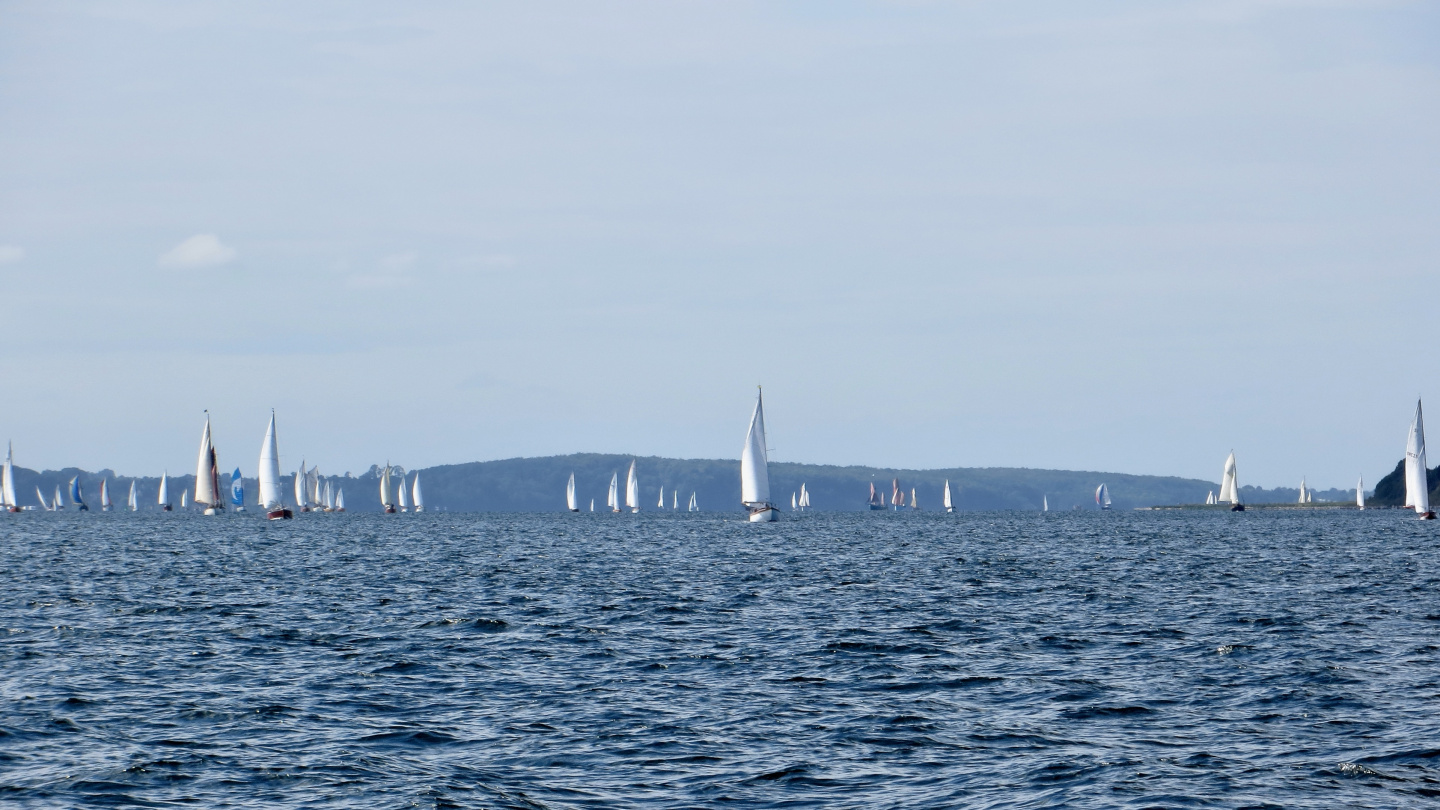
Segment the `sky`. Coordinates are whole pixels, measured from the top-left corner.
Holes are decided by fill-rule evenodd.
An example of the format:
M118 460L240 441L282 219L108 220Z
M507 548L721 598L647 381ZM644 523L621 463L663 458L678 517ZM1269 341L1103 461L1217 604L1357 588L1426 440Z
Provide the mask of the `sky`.
M222 465L253 472L271 408L277 415L283 464L318 463L325 474L583 451L738 458L757 388L764 385L771 460L908 467L1019 466L1219 478L1226 453L1235 450L1242 485L1350 487L1361 473L1371 485L1400 460L1417 395L1440 400L1432 325L1440 249L1440 5L1422 2L1267 0L1140 2L564 1L497 3L0 2L0 304L4 325L0 438L13 439L17 465L152 474L191 470L208 408Z

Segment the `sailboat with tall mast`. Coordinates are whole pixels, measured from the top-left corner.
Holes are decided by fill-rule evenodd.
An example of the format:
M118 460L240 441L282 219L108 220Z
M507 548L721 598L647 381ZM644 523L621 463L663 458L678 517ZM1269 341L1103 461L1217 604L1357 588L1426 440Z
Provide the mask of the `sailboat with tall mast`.
M696 492L692 491L687 507L687 512L697 512L699 511Z
M275 416L273 411L260 452L258 470L258 505L269 520L290 519L293 515L292 511L284 507L282 490Z
M1237 468L1235 454L1232 450L1226 460L1223 471L1221 488L1218 499L1221 503L1231 503L1230 511L1244 511L1245 507L1242 502L1238 485Z
M1436 517L1435 513L1430 507L1422 408L1419 400L1408 436L1405 460L1406 507L1413 507L1421 519L1432 520Z
M110 497L108 489L108 478L102 479L102 483L100 491L100 504L103 512L108 512L113 510L113 503Z
M947 513L954 513L954 506L950 483L947 478L944 485L943 496L943 507Z
M607 502L607 507L611 508L612 512L617 513L621 512L618 493L618 472L614 472L608 489Z
M338 488L335 494L335 498L334 511L338 513L346 512L343 492L343 488Z
M396 513L396 508L392 497L391 474L391 467L387 461L380 478L380 498L384 513L388 514L392 514Z
M1357 484L1357 498L1356 503L1359 510L1365 510L1365 499L1364 494L1365 490L1364 486L1363 475L1359 477Z
M807 487L806 483L802 482L799 493L799 508L801 512L811 508L811 504L810 493Z
M569 477L566 488L566 505L569 512L579 512L576 490L575 477L573 470Z
M1101 510L1109 510L1111 505L1111 500L1108 493L1108 489L1107 484L1103 483L1097 488L1095 496L1096 502Z
M417 470L413 480L411 489L412 503L414 512L419 513L423 512L425 508L423 493L420 484L420 474Z
M636 460L632 459L627 477L626 492L626 506L631 509L632 513L638 513L640 509L639 490L638 479L636 471Z
M307 490L307 474L305 462L302 458L302 463L293 480L293 492L296 502L296 506L301 513L305 513L310 511Z
M138 512L138 502L136 488L136 483L132 478L127 504L129 511L134 512Z
M400 512L405 513L409 511L409 500L406 486L405 475L401 474L398 487L397 486L398 506Z
M1311 502L1311 495L1306 483L1306 479L1303 475L1299 491L1298 503L1303 504Z
M768 470L768 453L763 412L763 391L757 390L757 400L751 419L741 457L742 504L746 510L750 522L777 522L779 512L770 501Z
M245 511L245 500L243 478L240 468L237 467L232 473L230 484L230 502L233 509L236 513Z
M88 506L84 501L81 486L78 475L71 478L70 485L70 496L72 504L76 506L78 511L89 511ZM58 490L57 492L57 501L58 499Z
M868 509L872 511L883 510L886 508L884 496L881 492L877 490L873 480L870 484L870 494L867 501Z
M218 463L216 452L213 442L210 420L207 409L197 464L195 491L195 502L198 507L202 507L204 515L214 515L224 510L224 502L220 494Z
M13 463L13 441L7 444L7 454L3 466L0 470L0 504L6 512L17 513L22 511L16 496Z
M160 507L161 511L168 512L172 511L172 507L170 503L168 484L168 472L162 472L162 477L159 486L157 502Z

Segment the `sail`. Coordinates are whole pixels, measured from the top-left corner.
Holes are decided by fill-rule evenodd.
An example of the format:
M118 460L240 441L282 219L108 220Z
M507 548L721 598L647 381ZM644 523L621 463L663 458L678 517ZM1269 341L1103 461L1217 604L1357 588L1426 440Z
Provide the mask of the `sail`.
M791 507L792 511L798 511L798 492L792 492Z
M875 505L877 502L878 495L873 480L870 484L870 496L868 500L868 504Z
M317 465L307 472L307 498L310 505L318 507L321 503L320 478Z
M180 505L182 509L187 508L188 501L189 489L187 488L182 490Z
M1357 507L1363 510L1365 507L1364 488L1363 475L1357 480Z
M52 511L51 506L37 484L36 489L36 495L42 509L46 511Z
M293 480L293 492L297 506L303 509L309 505L307 494L306 479L306 467L303 458L302 463Z
M678 511L678 490L672 488L672 511Z
M698 511L698 507L696 494L693 490L687 507L687 511L692 512Z
M1233 450L1227 458L1223 469L1221 489L1218 498L1221 503L1240 504L1236 460Z
M741 471L742 505L763 505L770 503L770 492L768 474L768 459L763 410L763 394L757 394L757 400L747 432L741 459Z
M136 488L136 482L132 480L127 503L129 510L133 512L138 511L138 504Z
M283 501L280 479L280 470L275 417L273 412L269 422L260 453L258 472L258 502L261 509L272 510L279 508Z
M1298 503L1307 503L1307 492L1306 479L1302 476L1302 481L1300 486L1299 493Z
M387 462L382 473L379 486L380 492L380 498L382 506L393 506L393 502L391 492L391 469Z
M638 480L636 472L636 461L632 459L627 478L626 491L626 506L637 512L640 508L639 497L639 489Z
M911 509L918 509L918 499L916 494L916 490L913 486L910 495L910 505L909 503Z
M903 497L898 484L898 479L892 479L892 495L890 504L893 508L903 504Z
M412 503L416 512L420 512L424 510L424 504L423 493L420 484L420 475L418 471L414 477L411 491L412 497Z
M1417 407L1407 440L1406 457L1406 505L1413 507L1418 514L1427 514L1430 510L1428 492L1428 479L1426 466L1425 443L1423 428L1423 417L1421 403L1417 400Z
M7 446L7 455L4 462L3 470L0 470L0 500L6 508L17 508L18 504L15 491L13 464L13 442Z
M237 467L232 473L230 485L230 497L231 505L238 508L244 506L244 488L241 470Z
M1048 496L1042 495L1042 511L1048 512Z
M578 511L576 492L575 478L573 470L569 477L566 489L566 500L567 508L571 511Z
M324 493L325 501L324 506L326 510L333 510L335 507L335 502L334 491L332 485L332 481L328 480L325 483ZM418 479L417 484L418 487Z
M1108 494L1108 487L1103 483L1096 489L1095 499L1097 504L1103 508L1111 506L1111 501Z
M945 482L943 494L943 505L945 509L949 510L953 509L953 500L950 485L948 479Z
M612 480L609 486L607 498L607 507L615 511L619 511L618 491L618 472L612 474Z
M157 502L160 506L164 507L169 505L168 483L168 474L162 472L162 478L159 486L159 490L157 498Z
M108 490L108 479L102 479L102 484L100 492L100 502L102 509L107 511L111 509L113 505Z
M195 487L195 504L208 508L218 504L219 498L215 485L215 459L210 420L207 412L201 440L197 464Z
M658 508L663 510L664 506L664 488L663 483L659 490L659 497L657 505Z
M402 474L397 488L398 506L402 511L409 509L409 501L405 478Z
M84 506L84 501L80 483L77 476L72 478L70 485L70 500L73 505Z
M343 488L338 490L337 491L335 497L335 509L342 512L345 508L343 492Z
M805 483L802 482L800 490L799 506L803 510L811 507L810 493Z
M589 511L593 513L595 510L595 499L591 497L589 504Z

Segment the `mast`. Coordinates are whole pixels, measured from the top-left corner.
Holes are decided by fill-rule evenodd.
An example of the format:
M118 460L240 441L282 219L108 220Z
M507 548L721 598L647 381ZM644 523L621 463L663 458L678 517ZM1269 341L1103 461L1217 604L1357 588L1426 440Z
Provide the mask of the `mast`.
M573 470L569 477L566 488L566 505L568 510L572 512L579 512L576 496L575 476ZM592 503L592 512L593 510L593 501Z
M626 493L626 506L632 509L632 513L638 513L640 510L638 478L636 472L636 460L632 459L627 478Z

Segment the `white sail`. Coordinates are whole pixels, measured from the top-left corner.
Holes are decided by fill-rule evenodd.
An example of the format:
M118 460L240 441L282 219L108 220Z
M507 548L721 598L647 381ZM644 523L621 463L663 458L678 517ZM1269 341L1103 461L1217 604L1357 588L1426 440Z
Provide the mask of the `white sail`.
M1224 465L1221 488L1218 498L1221 503L1239 504L1240 500L1238 484L1237 469L1235 454L1232 450Z
M607 507L612 509L615 512L619 512L620 508L618 498L618 473L612 473L612 480L609 486L607 498Z
M103 511L110 511L113 506L108 490L108 479L102 479L102 484L100 490L100 504Z
M699 511L696 494L693 490L686 511L693 512Z
M417 471L413 480L411 491L412 499L412 503L415 512L419 513L424 511L424 504L423 493L420 484L420 473Z
M1357 498L1356 502L1359 509L1364 510L1365 508L1364 488L1363 475L1357 480Z
M659 490L659 497L657 507L658 508L663 510L664 506L664 487L662 483Z
M392 499L391 476L391 469L388 461L382 472L379 486L381 503L383 507L393 507L394 503Z
M0 500L5 508L10 509L19 508L15 490L13 463L13 442L7 446L7 455L4 462L3 470L0 470Z
M320 478L317 465L309 470L306 475L307 491L307 499L312 506L317 507L322 506L322 501L320 487Z
M162 471L162 478L159 487L157 502L161 507L169 507L168 480L168 474Z
M575 476L573 470L569 477L566 489L566 501L567 509L572 512L579 511L576 494ZM592 503L592 512L593 510L593 501Z
M332 481L326 480L324 490L324 508L328 511L333 511L335 505Z
M1048 496L1042 495L1042 512L1048 512Z
M592 497L589 504L589 511L593 513L595 510L595 501Z
M281 507L283 500L280 478L280 470L275 417L273 411L260 452L258 471L258 499L260 508L270 512Z
M345 511L345 506L343 492L343 488L337 490L335 497L335 511Z
M189 489L187 488L182 490L180 502L180 508L185 509L188 505L188 501Z
M947 512L953 512L954 507L950 485L948 479L945 482L943 493L943 505Z
M1406 485L1406 505L1414 508L1416 513L1424 515L1430 513L1422 408L1418 400L1417 407L1408 436L1405 461Z
M309 506L309 501L307 496L306 475L306 467L303 458L302 463L293 480L293 485L292 489L296 504L299 508L304 509Z
M678 511L678 490L672 488L672 511Z
M1207 495L1206 502L1205 500L1206 505L1215 505L1217 501L1214 490L1210 490Z
M798 511L798 492L792 492L791 507L792 511Z
M217 484L216 456L212 438L210 420L207 412L203 429L197 464L195 487L195 504L208 510L222 506Z
M768 474L768 456L763 411L763 394L757 394L757 400L747 432L741 459L742 504L748 507L770 506L770 492Z
M129 510L133 512L138 511L138 503L136 489L136 482L132 480L127 503Z
M1102 483L1096 490L1095 498L1097 505L1104 509L1108 509L1111 503L1106 484Z
M40 489L39 484L36 487L36 495L42 509L46 511L53 511L48 501Z
M626 506L631 508L632 512L640 512L639 491L638 479L636 472L636 461L632 460L627 477L626 492Z
M399 509L403 512L408 511L410 505L404 476L402 475L397 488L398 504Z
M811 507L811 503L810 494L805 483L802 482L799 495L799 504L801 511L803 511Z
M918 498L916 492L916 488L912 487L910 498L910 508L913 510L918 510Z
M1307 494L1308 494L1306 482L1306 478L1302 476L1302 480L1299 491L1298 503L1307 503Z

